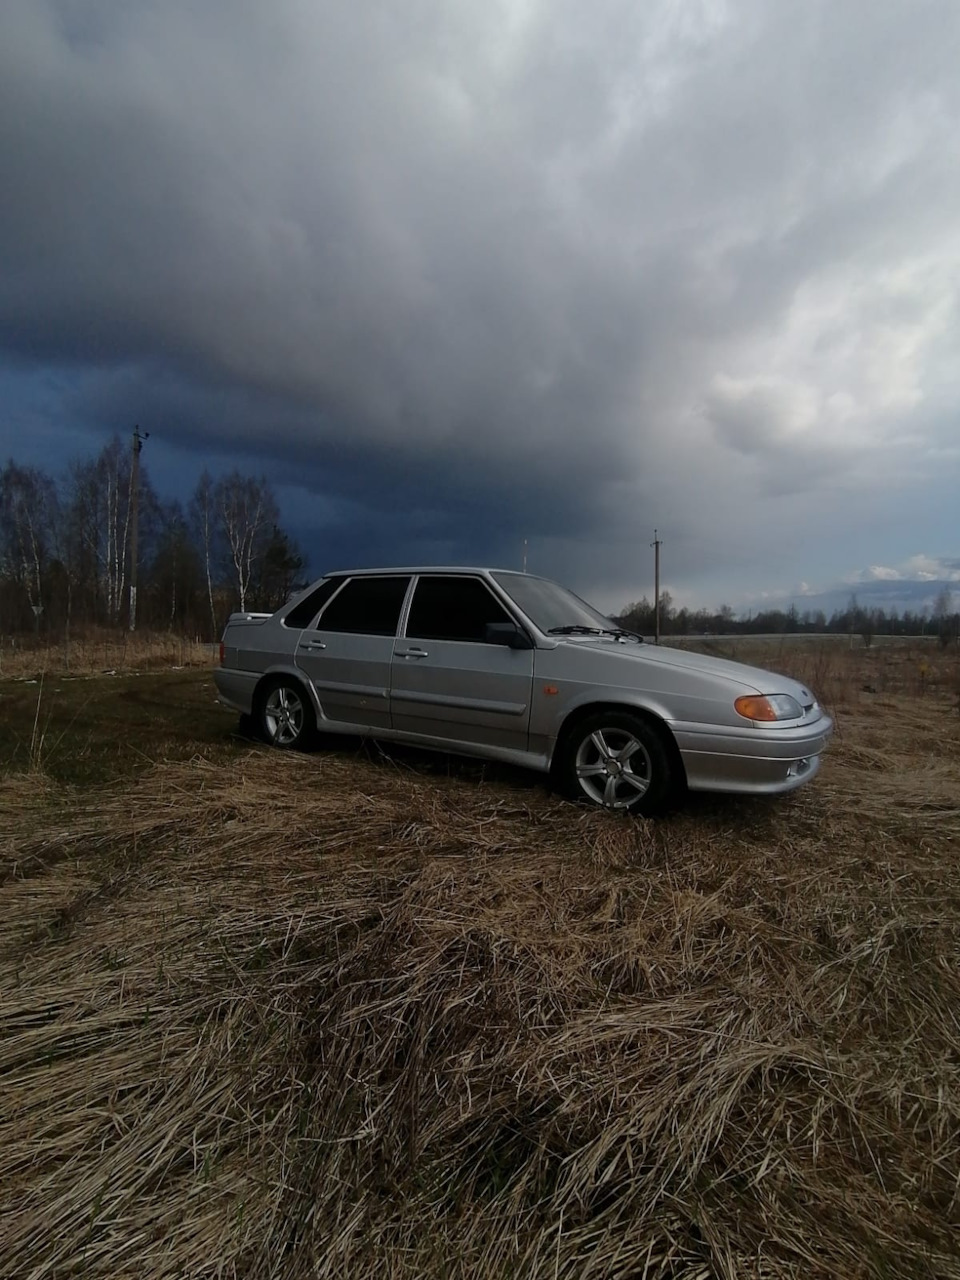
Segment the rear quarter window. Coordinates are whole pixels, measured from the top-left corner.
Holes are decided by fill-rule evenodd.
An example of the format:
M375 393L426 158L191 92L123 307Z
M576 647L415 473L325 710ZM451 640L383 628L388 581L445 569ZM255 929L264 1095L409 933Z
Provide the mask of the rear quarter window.
M342 583L342 579L333 578L323 581L311 591L286 614L282 620L283 625L289 628L298 630L306 628Z

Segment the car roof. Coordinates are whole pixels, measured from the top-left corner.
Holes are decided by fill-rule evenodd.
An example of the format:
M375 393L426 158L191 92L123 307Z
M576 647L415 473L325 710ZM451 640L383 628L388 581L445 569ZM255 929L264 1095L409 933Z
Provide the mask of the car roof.
M427 566L396 566L337 570L326 573L325 578L347 577L373 575L424 574L472 574L513 573L520 574L520 570L503 569L485 566L443 565L429 565Z

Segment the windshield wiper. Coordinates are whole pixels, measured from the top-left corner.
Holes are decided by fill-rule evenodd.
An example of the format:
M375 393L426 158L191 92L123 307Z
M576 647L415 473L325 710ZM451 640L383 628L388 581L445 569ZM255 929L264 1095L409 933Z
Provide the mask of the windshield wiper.
M609 635L618 638L629 638L634 639L642 643L642 637L633 632L620 628L609 628L593 627L580 624L573 624L550 628L547 634L556 635L594 635L598 636Z

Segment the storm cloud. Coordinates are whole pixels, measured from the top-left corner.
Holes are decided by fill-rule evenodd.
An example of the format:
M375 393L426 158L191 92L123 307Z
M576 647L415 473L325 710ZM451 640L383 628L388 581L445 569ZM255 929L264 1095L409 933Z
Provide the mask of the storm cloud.
M3 451L21 455L30 412L90 440L140 422L188 469L227 456L266 472L290 494L316 570L357 559L516 562L525 537L533 565L614 604L649 591L652 527L664 535L666 576L676 595L712 604L765 586L838 579L859 565L956 554L960 213L958 150L960 11L952 0L620 2L376 3L8 0L0 17L0 386L7 385Z

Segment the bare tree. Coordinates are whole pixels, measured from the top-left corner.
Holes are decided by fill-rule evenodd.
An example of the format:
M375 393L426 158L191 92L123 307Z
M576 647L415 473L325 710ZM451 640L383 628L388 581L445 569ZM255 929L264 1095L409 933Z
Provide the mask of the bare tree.
M665 632L669 632L673 630L673 624L676 618L676 612L674 606L673 598L670 592L662 589L660 592L660 614L661 630Z
M190 516L200 548L204 567L211 624L211 638L216 640L218 632L214 600L213 565L216 559L219 530L215 486L209 471L205 468L201 475L190 504Z
M73 593L76 597L81 611L95 617L99 616L101 599L100 550L102 535L99 487L97 483L95 464L91 461L74 461L70 466L65 488L62 534L66 550L65 561L67 565Z
M191 623L195 631L197 605L202 601L202 564L200 555L179 502L173 501L160 505L160 526L154 555L147 565L147 594L143 601L154 610L152 615L158 622L162 621L170 631L185 630Z
M106 501L105 522L106 541L104 561L108 612L112 622L118 619L122 608L126 583L133 475L126 449L122 447L118 437L104 449L98 461Z
M96 578L92 585L95 601L101 602L107 621L116 622L122 606L127 570L127 545L129 532L132 473L128 453L116 435L95 460L76 464L72 470L71 514L75 535L81 542L86 579Z
M259 563L269 541L271 530L277 525L279 513L273 493L264 478L243 477L235 470L217 483L215 490L215 507L227 545L241 612L247 608L251 585L257 580Z
M128 575L133 475L129 450L116 435L94 460L75 462L70 469L64 506L62 539L65 566L69 567L73 589L89 615L110 623L118 622L123 608ZM149 555L159 527L159 506L145 467L140 465L140 541L145 557Z
M937 628L937 632L941 647L946 648L951 638L951 626L953 607L952 593L948 587L944 586L936 596L933 607L932 616Z
M866 648L871 647L877 629L878 617L876 610L868 609L860 609L858 619L857 626Z
M12 633L35 628L61 632L68 646L72 624L120 622L128 583L132 529L131 454L117 437L94 458L72 462L59 485L41 471L10 463L0 466L0 619ZM198 483L186 518L177 501L160 504L143 468L140 475L141 603L145 625L205 631L204 616L208 616L214 637L225 597L239 601L241 609L278 607L302 581L305 560L295 541L279 524L276 499L266 481L234 472L216 482L206 470Z
M39 631L41 615L43 611L43 577L54 536L57 504L56 489L49 477L36 469L19 467L11 460L0 472L0 549L6 574L18 582L24 590L34 617L35 629Z

